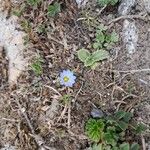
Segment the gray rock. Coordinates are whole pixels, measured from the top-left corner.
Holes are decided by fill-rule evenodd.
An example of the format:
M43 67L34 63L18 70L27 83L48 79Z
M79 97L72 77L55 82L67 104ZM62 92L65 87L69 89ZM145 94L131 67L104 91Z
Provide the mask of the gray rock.
M131 21L133 22L131 22L127 20L124 21L123 30L123 41L125 45L126 49L127 49L129 54L133 54L136 50L138 39L138 31L135 25L135 22Z
M84 7L89 0L76 0L76 4L77 3L79 8L82 7Z
M144 5L148 13L150 13L150 0L143 0Z
M122 0L122 1L118 9L119 16L120 15L125 15L130 14L128 13L132 10L131 9L135 4L136 0Z
M8 144L6 145L2 148L0 150L16 150L16 148L15 147Z
M103 111L99 109L95 108L93 108L91 112L91 116L94 118L102 118L104 115Z

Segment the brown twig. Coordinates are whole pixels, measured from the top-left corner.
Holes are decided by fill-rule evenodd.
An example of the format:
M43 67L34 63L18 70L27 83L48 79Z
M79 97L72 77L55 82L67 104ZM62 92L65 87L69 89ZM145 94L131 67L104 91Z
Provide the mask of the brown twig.
M83 81L82 84L80 88L75 96L75 98L71 101L76 102L77 98L83 87Z
M68 108L68 129L70 129L71 121L71 103L69 101Z
M48 39L49 39L59 44L64 46L65 47L64 43L60 42L60 41L53 37L49 34L48 35Z
M30 129L32 134L30 134L35 140L35 141L39 148L37 149L40 150L44 150L48 149L49 150L53 150L51 149L56 150L53 148L49 147L44 144L45 143L42 137L38 135L35 134L35 131L32 124L31 123L31 122L28 116L27 115L26 111L23 109L19 101L19 100L16 99L17 104L20 112L23 116L25 119Z
M147 15L147 13L143 12L145 13L142 13L138 15L127 15L121 16L112 20L109 22L108 21L108 25L109 25L118 21L122 19L138 19L145 20L145 18Z
M57 90L50 86L46 85L43 86L46 87L52 90L57 94L60 96L62 96Z
M68 108L68 104L65 104L65 106L60 116L57 120L57 123L63 118Z
M146 150L146 147L145 140L142 134L141 136L142 146L143 150Z

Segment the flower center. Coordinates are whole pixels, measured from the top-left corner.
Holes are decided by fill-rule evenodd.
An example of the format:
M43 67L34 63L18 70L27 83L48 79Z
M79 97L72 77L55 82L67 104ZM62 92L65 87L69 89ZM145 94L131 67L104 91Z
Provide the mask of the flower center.
M70 79L66 76L63 78L64 82L68 82L69 80Z

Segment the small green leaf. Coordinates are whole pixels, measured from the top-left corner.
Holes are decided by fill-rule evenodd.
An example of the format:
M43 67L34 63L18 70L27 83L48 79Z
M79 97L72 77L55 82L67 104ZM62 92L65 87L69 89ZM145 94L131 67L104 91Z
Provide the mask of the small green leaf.
M119 0L109 0L109 1L111 5L115 5L118 1Z
M90 66L92 70L95 70L97 66L98 68L99 64L99 63L96 62Z
M42 74L43 73L42 62L43 62L41 58L37 58L31 65L31 68L36 75L38 76Z
M106 133L104 133L104 138L107 144L109 144L113 146L115 146L117 144L116 141L116 139L112 136L114 135L108 132Z
M102 43L104 43L105 39L105 35L101 32L99 33L97 33L96 36L96 41Z
M118 120L122 119L126 114L127 113L123 111L119 111L115 113L114 117Z
M106 35L105 38L105 42L109 44L111 43L111 35Z
M95 62L109 58L109 53L105 50L98 50L92 53L92 58L94 61Z
M130 150L130 146L129 143L124 143L120 145L120 150Z
M40 0L27 0L27 2L29 5L36 6L42 1Z
M112 150L118 150L120 149L116 146L114 146L113 145Z
M92 56L90 56L85 60L84 64L86 67L91 66L95 63L95 61Z
M128 128L128 124L123 121L118 121L118 126L124 131Z
M85 62L88 57L90 56L90 52L88 50L84 49L80 49L78 52L78 58L83 62Z
M140 134L146 130L148 128L143 124L141 123L137 125L135 129L135 132L138 134Z
M116 146L118 139L118 134L116 132L116 128L114 127L109 126L109 128L108 126L104 134L104 138L108 145L109 144L113 146Z
M52 17L53 17L61 11L60 3L55 2L53 5L49 5L48 8L48 15Z
M104 123L102 119L97 120L95 119L89 119L87 123L86 122L85 131L86 133L91 140L95 142L99 142L102 138L104 133L103 134L104 127Z
M133 116L133 114L129 112L126 112L125 116L123 118L124 121L128 123L131 119Z
M119 38L118 34L116 32L112 32L111 35L111 42L115 42L113 43L118 42Z
M106 26L103 25L105 24L100 24L98 27L97 33L99 33L103 31L105 31L109 28Z
M104 47L108 47L110 45L108 43L104 43Z
M91 149L92 150L104 150L102 148L102 144L97 144L99 145L95 144L94 144Z
M135 143L134 142L131 146L130 150L140 150L140 148L139 144Z
M93 48L96 49L102 48L102 44L98 42L94 42L96 43L93 43Z

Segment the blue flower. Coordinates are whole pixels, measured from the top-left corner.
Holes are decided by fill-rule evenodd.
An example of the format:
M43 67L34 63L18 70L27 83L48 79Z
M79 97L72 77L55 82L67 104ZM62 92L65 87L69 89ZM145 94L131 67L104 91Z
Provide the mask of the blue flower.
M74 76L73 72L69 70L63 70L60 74L60 84L65 86L68 87L72 87L75 82L76 76Z

